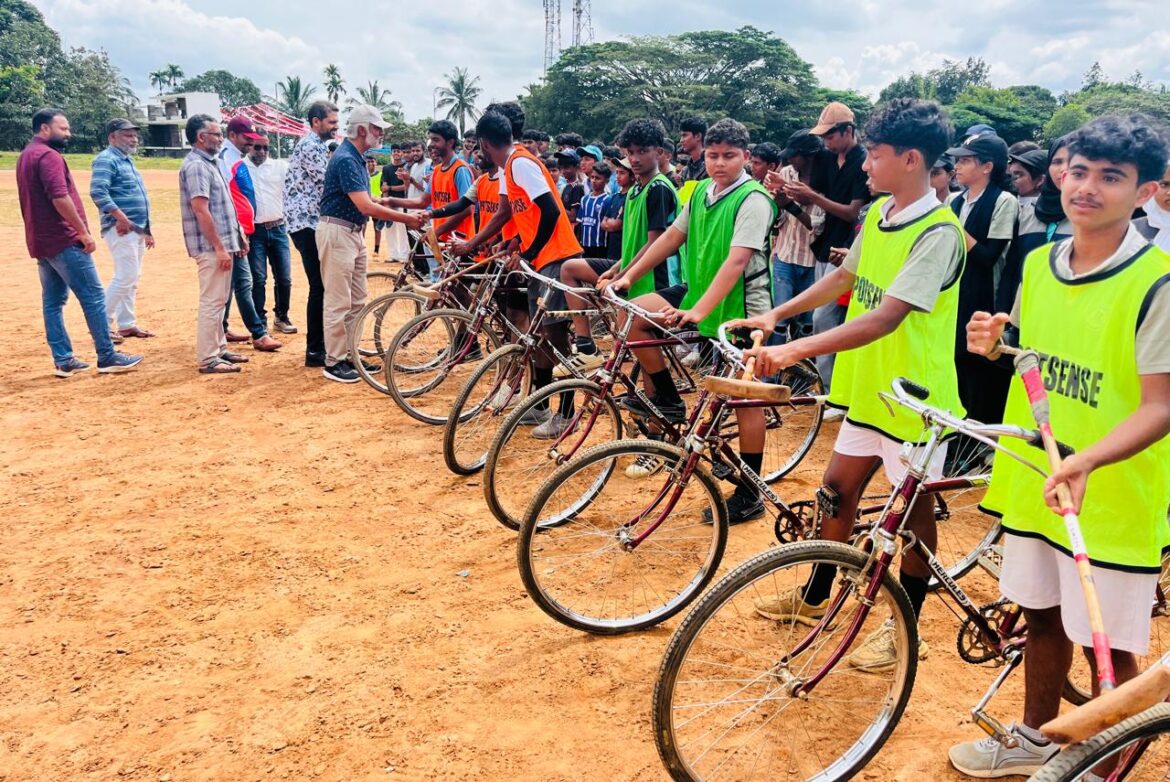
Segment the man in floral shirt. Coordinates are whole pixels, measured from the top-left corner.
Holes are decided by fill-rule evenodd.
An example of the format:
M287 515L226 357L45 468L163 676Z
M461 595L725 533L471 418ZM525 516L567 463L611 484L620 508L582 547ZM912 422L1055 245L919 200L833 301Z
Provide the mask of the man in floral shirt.
M284 184L284 205L288 232L301 257L309 287L306 316L307 332L305 366L310 367L325 367L325 346L323 330L324 290L316 241L316 230L318 223L328 157L327 142L333 138L339 123L337 106L325 100L312 103L307 113L310 130L297 144L290 158Z

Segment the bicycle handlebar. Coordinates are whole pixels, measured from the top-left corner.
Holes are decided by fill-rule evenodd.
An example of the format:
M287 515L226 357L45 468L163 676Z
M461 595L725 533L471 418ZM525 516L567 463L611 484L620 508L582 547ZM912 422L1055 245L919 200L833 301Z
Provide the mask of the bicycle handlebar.
M565 292L580 296L595 296L597 292L594 288L576 288L567 285L555 279L543 275L532 267L522 258L522 257L516 256L520 267L519 271L529 277L539 282L561 290Z

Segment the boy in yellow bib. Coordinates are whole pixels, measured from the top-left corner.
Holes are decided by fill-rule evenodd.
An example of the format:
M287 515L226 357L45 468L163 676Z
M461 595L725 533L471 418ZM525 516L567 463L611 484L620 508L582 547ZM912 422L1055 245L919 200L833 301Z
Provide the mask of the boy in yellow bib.
M1057 715L1063 683L1072 662L1073 646L1092 647L1086 608L1064 525L1056 511L1055 486L1066 482L1078 512L1119 682L1137 674L1136 656L1147 653L1152 607L1163 552L1170 541L1166 512L1170 495L1170 379L1170 255L1149 244L1130 222L1131 213L1154 194L1170 153L1170 147L1148 117L1104 117L1086 125L1069 137L1069 166L1060 185L1062 205L1072 225L1073 237L1037 248L1027 256L1013 314L976 312L966 329L970 351L995 358L1007 323L1017 326L1019 344L1040 352L1054 433L1077 450L1048 481L1006 457L997 457L984 506L1002 515L1005 537L1000 587L1004 596L1022 606L1028 630L1023 725L1012 726L1021 746L1008 750L991 738L951 748L951 763L963 773L982 778L1033 773L1059 750L1036 729ZM1010 389L1005 423L1034 426L1022 382L1016 377ZM1036 460L1038 452L1014 441L1005 445Z
M930 183L930 166L949 145L952 127L937 103L898 98L871 116L865 131L867 155L863 168L869 175L873 191L891 193L871 206L861 231L840 267L803 292L762 316L737 324L771 332L777 323L830 302L851 289L853 293L844 323L839 327L782 345L747 352L757 356L757 375L766 376L811 356L838 353L828 404L846 411L818 497L826 508L823 537L844 542L851 534L862 484L879 460L894 484L906 474L899 455L904 443L918 443L923 432L920 419L900 408L892 418L876 394L889 390L891 381L901 375L929 389L932 403L962 416L953 357L958 303L958 284L966 257L962 228L953 212L939 201ZM773 620L815 624L826 610L836 570L822 566L798 592L757 603L758 614ZM863 670L881 670L897 662L892 629L875 631L849 658L849 664ZM903 558L900 579L917 616L927 593L929 568L918 556ZM916 503L909 516L909 528L933 550L937 536L932 503ZM940 476L946 448L939 448L929 470L931 479ZM925 644L920 642L919 655L925 655Z

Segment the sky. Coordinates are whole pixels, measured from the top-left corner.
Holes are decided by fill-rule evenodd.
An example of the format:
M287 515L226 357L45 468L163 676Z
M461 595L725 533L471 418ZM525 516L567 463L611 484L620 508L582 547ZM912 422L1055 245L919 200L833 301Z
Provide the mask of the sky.
M268 95L285 75L298 75L321 90L323 65L335 62L350 87L375 79L401 102L409 119L432 116L435 89L454 66L466 67L483 89L481 106L494 99L513 99L542 75L544 41L543 5L535 0L449 0L443 4L372 0L362 3L314 4L285 0L32 0L67 45L106 50L144 99L152 93L147 74L168 63L178 63L189 76L219 68L250 78ZM913 70L924 71L947 59L985 58L996 86L1037 83L1056 91L1077 88L1085 71L1097 60L1111 79L1125 79L1138 68L1152 82L1170 83L1170 34L1160 3L1147 0L985 0L975 3L869 0L831 4L777 0L715 3L690 0L593 0L591 14L595 40L751 25L777 34L813 65L822 85L850 89L875 97L885 84ZM572 0L562 0L562 43L570 42Z

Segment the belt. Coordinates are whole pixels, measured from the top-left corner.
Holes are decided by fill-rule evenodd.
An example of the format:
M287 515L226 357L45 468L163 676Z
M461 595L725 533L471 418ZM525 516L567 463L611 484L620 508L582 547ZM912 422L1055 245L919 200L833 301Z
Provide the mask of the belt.
M266 229L271 229L277 227L281 225L285 222L283 218L272 221L266 222L259 222L255 224L259 227Z
M346 229L352 232L359 232L363 230L363 226L357 224L343 219L329 216L323 216L319 218L319 222L337 225Z

